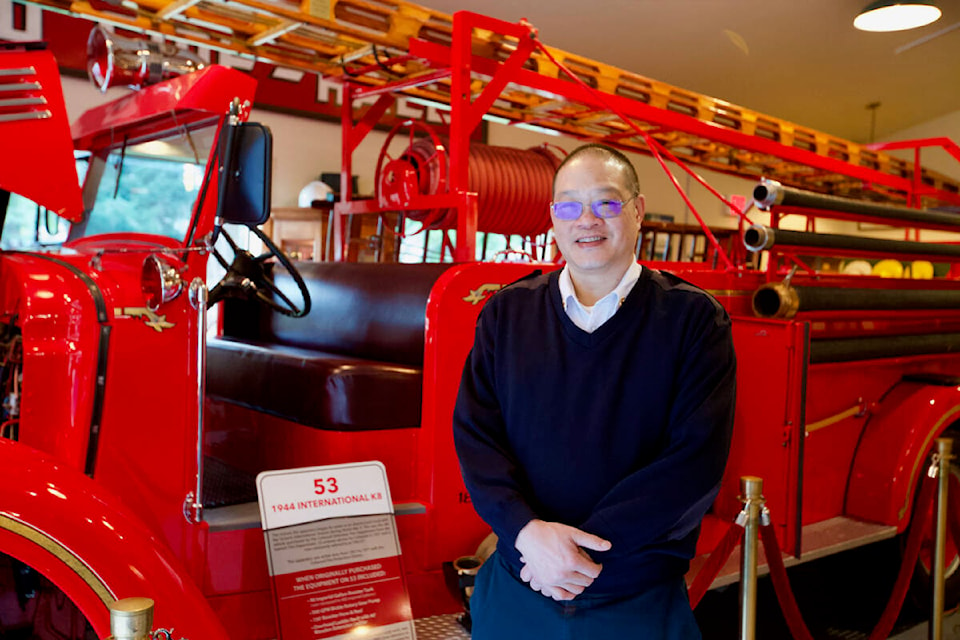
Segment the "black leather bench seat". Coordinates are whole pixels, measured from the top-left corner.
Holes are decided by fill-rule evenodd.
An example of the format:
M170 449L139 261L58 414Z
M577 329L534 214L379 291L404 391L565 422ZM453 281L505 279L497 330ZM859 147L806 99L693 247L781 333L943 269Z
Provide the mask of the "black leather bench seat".
M319 429L351 431L420 427L422 387L422 368L266 342L221 338L208 340L206 392L209 397L236 404Z
M366 263L302 262L297 264L313 300L311 311L303 318L286 317L250 300L227 299L223 306L223 338L208 341L206 395L318 429L353 431L419 427L421 421L422 385L426 305L434 285L451 265L370 264ZM273 276L278 287L294 300L300 299L292 279L281 271Z

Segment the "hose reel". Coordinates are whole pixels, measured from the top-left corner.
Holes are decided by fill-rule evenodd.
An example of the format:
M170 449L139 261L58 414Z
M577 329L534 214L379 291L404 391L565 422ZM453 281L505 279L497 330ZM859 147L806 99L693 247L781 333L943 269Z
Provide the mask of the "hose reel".
M478 193L478 212L477 229L482 232L535 236L545 233L550 227L549 204L552 199L552 183L554 174L562 159L545 145L524 150L470 142L468 163L468 191ZM380 206L404 208L406 217L422 223L425 229L455 229L457 211L453 209L405 210L416 196L444 194L448 191L449 157L446 146L431 128L421 123L407 121L395 127L388 135L378 159L375 176L376 194ZM410 143L399 156L393 157L387 151L392 141L402 134L409 135Z

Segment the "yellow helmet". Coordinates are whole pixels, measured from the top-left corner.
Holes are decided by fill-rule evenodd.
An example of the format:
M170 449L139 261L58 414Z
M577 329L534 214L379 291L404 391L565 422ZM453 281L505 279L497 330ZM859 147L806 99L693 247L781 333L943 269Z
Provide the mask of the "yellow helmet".
M934 268L931 262L924 260L914 260L910 267L910 276L914 279L932 279L934 274Z
M900 261L892 259L885 259L876 263L872 269L872 275L879 276L885 278L902 278L904 273L903 265Z

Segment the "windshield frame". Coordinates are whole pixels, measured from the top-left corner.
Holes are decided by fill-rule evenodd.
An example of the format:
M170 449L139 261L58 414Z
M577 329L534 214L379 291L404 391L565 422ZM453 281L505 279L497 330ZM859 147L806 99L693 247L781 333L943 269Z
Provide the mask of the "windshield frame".
M210 204L210 182L215 179L215 172L211 175L210 165L217 160L217 143L224 118L218 114L185 123L178 123L174 126L158 127L135 137L130 137L90 151L89 163L82 190L83 206L82 219L71 227L66 245L86 244L92 239L100 237L116 242L124 237L141 244L146 237L157 237L159 244L169 245L172 240L179 247L185 247L192 239L201 217L200 208L210 208L215 211L215 202ZM152 234L139 231L118 231L112 230L91 234L87 234L87 227L95 211L98 196L111 153L124 155L125 151L145 143L187 138L191 140L199 137L198 132L210 130L209 138L210 143L205 160L202 154L204 149L195 149L194 157L201 161L196 166L200 168L202 177L196 197L192 203L186 229L183 234ZM163 161L178 162L173 157ZM163 158L146 154L142 157ZM123 162L130 158L135 156L126 156ZM213 190L214 200L217 193ZM209 136L205 132L203 138Z

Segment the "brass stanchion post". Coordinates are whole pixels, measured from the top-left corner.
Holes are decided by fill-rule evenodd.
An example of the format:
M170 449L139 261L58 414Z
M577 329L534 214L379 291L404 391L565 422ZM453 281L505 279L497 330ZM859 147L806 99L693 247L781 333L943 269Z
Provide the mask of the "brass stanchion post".
M937 451L931 464L930 475L936 474L938 481L936 506L935 542L933 564L933 609L931 617L928 637L932 640L942 640L945 593L945 550L947 519L949 468L953 458L952 451L952 438L937 438Z
M755 640L758 553L759 547L759 529L764 500L762 493L763 479L752 476L744 476L740 478L741 497L744 507L736 521L746 529L741 549L740 606L741 611L740 624L740 640Z

